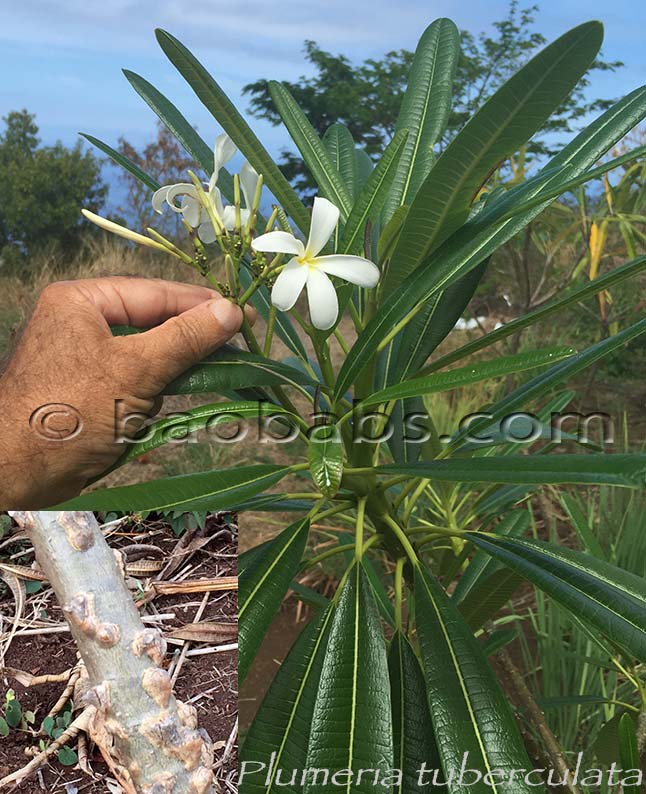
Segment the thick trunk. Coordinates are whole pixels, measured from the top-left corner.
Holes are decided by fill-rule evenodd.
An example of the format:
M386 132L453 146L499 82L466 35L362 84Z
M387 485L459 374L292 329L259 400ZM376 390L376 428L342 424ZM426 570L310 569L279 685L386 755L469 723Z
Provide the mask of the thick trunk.
M92 513L35 511L10 513L28 532L34 547L37 561L52 585L86 666L91 686L87 701L97 708L90 730L92 737L109 759L119 781L129 794L211 794L214 790L211 762L211 744L206 734L197 730L195 709L174 699L169 674L161 667L165 652L165 642L158 630L144 627L124 580L120 555L110 549Z

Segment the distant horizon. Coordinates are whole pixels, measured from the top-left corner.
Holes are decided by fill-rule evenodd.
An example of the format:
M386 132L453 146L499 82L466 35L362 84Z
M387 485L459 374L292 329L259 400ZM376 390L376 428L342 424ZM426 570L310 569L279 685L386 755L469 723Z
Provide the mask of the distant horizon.
M458 5L444 0L429 3L413 0L397 10L395 25L386 0L344 2L332 0L323 7L305 7L293 0L282 0L268 18L266 6L255 0L223 4L195 0L188 15L169 0L135 2L116 0L104 6L65 0L51 6L39 0L25 0L18 7L3 0L3 28L0 34L0 68L11 77L0 97L0 116L24 108L35 114L41 140L46 146L59 140L69 146L79 140L78 132L88 132L113 145L121 135L138 148L155 138L155 116L132 89L121 72L122 67L132 69L151 81L183 111L209 142L221 131L161 51L154 37L154 27L164 27L183 41L214 75L242 113L247 114L248 98L241 95L243 85L263 77L292 81L313 71L302 55L304 41L311 38L330 51L344 54L356 63L400 48L413 49L423 29L437 16L451 16L459 26L474 33L491 30L492 23L505 15L509 3L499 0L486 4L471 0ZM576 0L567 4L541 4L536 27L549 41L586 19L599 18L606 27L603 56L607 61L623 60L626 66L617 72L594 73L587 96L615 98L646 82L646 52L642 42L646 19L646 5L637 10L633 1L617 0L610 9L597 0ZM285 130L251 116L250 123L273 156L289 143ZM115 170L105 170L111 186L110 208L119 202Z

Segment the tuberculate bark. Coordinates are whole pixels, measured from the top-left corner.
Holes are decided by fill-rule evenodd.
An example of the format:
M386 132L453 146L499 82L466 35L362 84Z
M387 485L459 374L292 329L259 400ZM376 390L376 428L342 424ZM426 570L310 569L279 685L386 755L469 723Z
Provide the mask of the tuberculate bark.
M33 544L37 561L50 582L66 617L88 672L90 687L85 699L96 708L89 727L91 737L101 749L119 782L128 794L213 794L212 746L207 733L197 730L197 716L194 708L177 700L173 695L170 677L162 665L166 650L165 640L157 629L145 627L125 583L121 554L110 549L93 514L89 512L71 512L34 511L10 513L28 533Z

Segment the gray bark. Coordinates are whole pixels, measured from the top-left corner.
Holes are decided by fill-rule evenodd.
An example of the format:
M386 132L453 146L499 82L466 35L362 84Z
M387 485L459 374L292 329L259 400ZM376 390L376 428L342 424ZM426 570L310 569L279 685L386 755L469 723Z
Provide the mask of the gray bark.
M33 511L10 513L27 530L34 547L37 561L52 585L87 669L91 687L86 701L97 708L90 726L90 732L123 788L130 794L210 794L214 792L211 743L206 733L197 730L196 710L174 698L170 677L162 665L166 649L165 641L158 630L145 627L125 583L120 555L110 549L93 514L89 512L70 512Z

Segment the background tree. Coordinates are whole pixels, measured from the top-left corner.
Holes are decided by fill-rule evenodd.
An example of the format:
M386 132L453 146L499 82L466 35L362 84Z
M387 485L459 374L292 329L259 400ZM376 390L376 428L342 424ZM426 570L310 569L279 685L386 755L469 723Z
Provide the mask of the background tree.
M355 65L344 55L335 55L323 50L313 41L306 41L304 47L306 58L314 68L313 76L301 76L296 83L283 82L320 135L335 121L345 124L353 135L355 142L371 155L381 152L393 133L398 111L406 86L406 79L414 54L404 49L388 52L379 60L368 59ZM448 125L442 144L446 144L485 100L547 41L535 28L539 6L520 9L517 0L511 0L506 18L493 23L493 32L476 34L461 30L462 51L454 84L454 98ZM607 62L598 57L585 77L527 147L528 155L552 154L559 148L560 136L575 131L588 113L603 110L611 104L611 100L588 100L586 96L590 73L599 70L614 70L624 65L619 61ZM249 112L276 125L281 122L270 97L266 79L244 86L243 93L251 97ZM305 195L312 190L311 178L297 155L287 149L281 152L281 168L297 189Z
M118 140L118 151L136 163L142 170L153 175L162 185L188 181L187 169L199 171L199 166L189 157L173 135L164 125L157 122L157 138L139 150L123 137ZM116 166L119 172L119 180L125 188L122 205L116 210L134 224L134 228L144 229L152 224L160 232L171 238L177 236L181 226L181 215L171 212L166 212L161 216L155 213L152 207L150 190L131 174Z
M80 143L69 149L59 142L52 146L40 146L35 116L26 110L12 112L3 118L6 127L0 136L0 180L3 186L0 196L0 264L6 266L20 262L43 250L66 255L73 254L80 242L82 230L80 208L86 207L96 212L103 206L107 190L100 177L101 162L91 153L83 149Z

